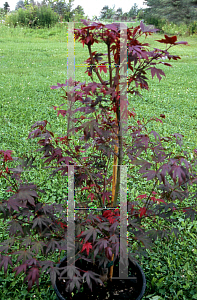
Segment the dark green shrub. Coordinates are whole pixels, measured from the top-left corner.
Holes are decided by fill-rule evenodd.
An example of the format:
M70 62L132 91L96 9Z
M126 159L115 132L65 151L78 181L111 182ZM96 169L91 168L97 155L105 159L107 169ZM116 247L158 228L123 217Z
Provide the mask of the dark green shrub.
M144 12L141 8L141 11L140 9L137 16L137 20L140 20L144 18Z
M190 23L189 28L189 35L197 34L197 21L192 21L194 22Z
M162 32L162 28L166 23L166 21L163 17L162 19L158 17L154 17L146 13L144 13L143 16L144 22L148 25L154 25L156 28L161 30Z
M44 6L43 6L39 8L37 12L38 21L38 25L42 27L43 27L47 26L48 28L58 22L59 18L59 15L53 11L50 7Z

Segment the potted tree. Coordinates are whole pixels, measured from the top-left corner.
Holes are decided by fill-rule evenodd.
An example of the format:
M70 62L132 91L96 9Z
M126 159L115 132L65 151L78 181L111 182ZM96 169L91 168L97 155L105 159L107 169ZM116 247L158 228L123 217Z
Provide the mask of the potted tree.
M181 58L175 55L170 55L168 49L177 44L187 44L187 42L177 42L177 36L170 37L166 35L160 42L170 45L164 50L156 49L149 51L149 45L138 40L143 34L147 36L157 30L146 28L142 22L138 27L124 28L117 24L103 24L81 20L86 27L75 29L75 38L87 45L90 57L86 62L90 65L87 70L92 82L88 84L70 79L64 84L58 84L50 89L62 88L68 85L72 89L63 96L69 106L66 110L54 105L58 115L68 116L66 136L57 137L45 127L50 123L46 120L36 122L33 126L28 138L42 138L37 142L42 148L35 150L44 152L42 159L46 158L45 164L54 164L46 167L54 168L51 177L60 171L63 177L68 175L68 203L45 203L38 196L45 191L34 184L21 181L21 174L25 169L33 167L34 157L13 158L10 150L1 150L2 162L0 176L9 183L8 191L13 194L6 199L2 199L0 204L1 216L8 221L10 239L1 242L0 253L0 265L6 273L8 265L13 266L12 258L18 254L17 265L14 269L17 275L22 272L26 273L25 281L28 281L28 290L35 282L39 287L39 278L42 271L50 273L51 281L59 299L77 299L81 296L91 299L141 299L145 289L145 279L142 271L136 261L136 256L144 255L146 248L151 246L153 241L159 237L164 237L173 232L178 233L177 228L172 228L172 224L176 219L176 211L181 210L193 220L196 213L196 204L190 207L183 207L181 201L196 194L194 189L197 179L195 169L197 150L194 150L192 160L182 148L175 153L169 152L165 144L177 142L178 147L182 145L182 136L176 133L170 137L162 137L154 131L149 132L148 123L154 121L163 123L161 119L154 117L147 122L143 120L135 122L135 113L127 110L127 101L124 97L125 68L124 57L128 60L128 67L132 73L128 79L128 85L135 84L126 92L139 95L138 87L148 89L146 70L150 69L153 78L155 73L160 80L164 72L154 66L160 63L170 67L170 64L158 59L164 56L176 60ZM139 168L139 173L151 183L144 192L135 199L126 199L127 178L132 176L125 171L125 164ZM107 72L106 62L102 60L103 53L92 52L91 47L100 38L107 46L107 53L109 68L109 80L104 81L99 72ZM86 199L83 203L79 201L74 204L74 192L79 189ZM162 229L157 221L162 218L169 222L170 226L165 223ZM74 133L81 133L80 142L70 136ZM126 128L126 114L132 117L131 124ZM14 160L21 162L17 167L7 167ZM94 82L92 70L93 70L101 83ZM48 256L58 252L56 262ZM113 172L110 175L110 163L114 159ZM92 204L92 211L87 213L88 202ZM111 50L113 54L115 68L112 67ZM12 250L16 242L20 250ZM123 136L128 129L130 138ZM78 100L80 104L78 108L74 107ZM78 211L74 217L74 209ZM115 76L111 77L114 69ZM166 118L163 114L159 118ZM144 225L148 222L148 229ZM129 240L126 236L129 231ZM76 113L81 116L74 117Z

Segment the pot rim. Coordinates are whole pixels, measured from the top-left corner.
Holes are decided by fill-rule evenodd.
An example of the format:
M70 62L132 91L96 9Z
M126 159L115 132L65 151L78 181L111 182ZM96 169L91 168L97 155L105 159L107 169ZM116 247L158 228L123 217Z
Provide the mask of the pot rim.
M146 287L146 280L145 275L140 265L135 261L136 262L131 261L132 263L136 265L140 272L142 277L142 286L141 291L139 295L135 300L141 300L144 294ZM57 287L56 282L54 288L54 289L56 293L57 297L58 300L66 300L60 293ZM65 260L67 256L66 256L61 259L60 263L57 264L57 267L59 267L61 263Z

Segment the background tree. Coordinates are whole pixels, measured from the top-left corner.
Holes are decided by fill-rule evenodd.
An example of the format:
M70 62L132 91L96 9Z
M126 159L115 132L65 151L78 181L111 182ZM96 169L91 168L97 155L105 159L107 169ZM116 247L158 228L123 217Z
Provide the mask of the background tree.
M67 4L66 5L64 16L64 20L67 22L71 21L72 18L74 14L74 10L73 12L72 8L74 0L69 0L69 3Z
M73 12L72 8L74 0L69 0L67 4L65 0L42 0L42 4L48 5L52 8L54 12L58 13L60 17L60 20L63 21L63 20L67 22L71 21L72 18L74 14L74 10Z
M108 6L104 6L102 9L100 13L100 19L113 19L115 16L115 8L114 10L115 5L114 4L113 8L109 8Z
M129 15L128 12L127 12L123 13L123 14L121 18L121 21L127 21L129 19Z
M144 9L139 9L137 16L138 21L139 20L142 20L144 17Z
M129 17L135 19L137 17L139 9L137 4L135 2L134 4L129 11L128 14Z
M145 4L149 7L145 9L145 20L146 22L148 18L164 18L170 22L172 22L176 24L183 22L187 24L196 19L197 17L196 7L197 1L195 0L145 0Z
M64 0L59 0L61 1L54 2L53 1L50 5L54 12L58 13L62 18L63 18L63 17L65 13L67 4L66 4Z
M168 20L173 22L175 23L179 23L184 21L187 24L191 22L195 17L195 16L192 3L191 0L178 0L174 1L172 0L164 0L165 10L165 15L164 15Z
M10 7L9 5L8 2L5 2L4 5L4 12L7 14L8 11L9 13Z
M73 15L72 20L76 22L80 22L80 19L87 18L87 16L85 16L85 13L83 7L80 5L78 5L73 11Z
M93 15L92 20L93 21L98 21L99 19L100 18L95 15Z
M37 3L33 0L30 0L30 4L33 6L37 5L35 4Z
M19 8L23 8L21 9L25 8L24 1L23 0L19 0L16 5L15 8L15 10L18 10Z
M48 1L46 0L42 0L41 2L41 6L48 5Z
M122 8L119 8L116 10L115 17L116 20L122 19L121 18L123 14Z
M80 5L78 5L74 10L74 14L79 14L84 15L85 13L83 7Z
M28 0L25 0L24 3L25 8L27 8L30 4Z

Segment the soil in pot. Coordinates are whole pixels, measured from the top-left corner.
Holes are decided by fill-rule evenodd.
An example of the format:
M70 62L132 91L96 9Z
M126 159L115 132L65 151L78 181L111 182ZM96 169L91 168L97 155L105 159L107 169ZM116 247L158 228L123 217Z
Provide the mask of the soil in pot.
M128 279L124 280L118 279L112 279L112 281L108 281L102 286L93 282L92 285L92 293L86 282L85 282L79 293L75 287L74 292L73 290L74 295L72 296L67 292L65 291L66 287L66 281L60 280L57 278L56 282L56 286L63 298L58 299L71 299L75 300L79 299L83 299L90 300L88 299L107 300L120 300L127 299L131 300L141 299L140 294L143 296L142 289L144 293L145 287L145 276L144 278L138 266L134 265L133 263L129 261L129 277L137 277L137 279ZM97 267L92 265L88 262L82 261L83 262L77 261L76 266L80 268L85 270L90 268L93 272L100 273ZM113 277L119 277L119 265L117 259L114 264ZM60 265L61 267L66 265L66 258Z

